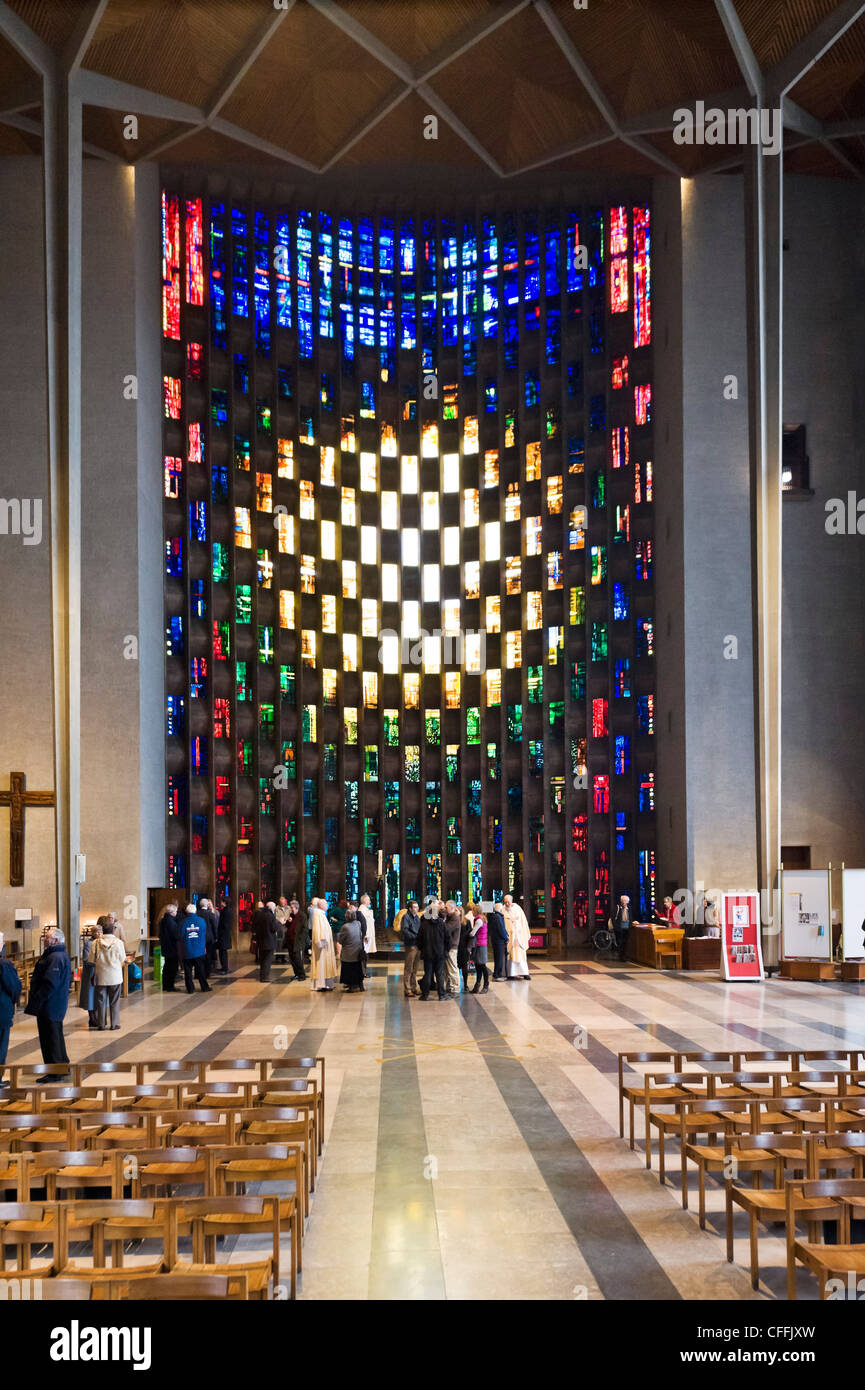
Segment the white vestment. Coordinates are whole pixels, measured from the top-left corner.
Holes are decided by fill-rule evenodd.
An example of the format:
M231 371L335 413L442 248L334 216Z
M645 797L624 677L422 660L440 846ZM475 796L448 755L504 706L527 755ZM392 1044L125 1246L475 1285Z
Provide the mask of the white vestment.
M358 910L365 924L365 948L368 955L376 953L376 943L374 918L372 910L369 906L361 905Z
M311 908L309 914L311 954L311 965L310 980L313 991L335 986L337 972L337 964L331 927L324 912L318 908Z
M509 977L527 977L529 973L527 956L530 934L528 922L522 908L516 904L501 908L508 932L507 973Z

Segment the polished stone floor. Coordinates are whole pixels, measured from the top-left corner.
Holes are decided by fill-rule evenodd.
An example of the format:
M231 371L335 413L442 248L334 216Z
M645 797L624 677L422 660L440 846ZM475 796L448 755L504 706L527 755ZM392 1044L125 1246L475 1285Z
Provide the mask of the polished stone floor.
M278 966L266 985L243 954L228 984L218 980L212 995L160 995L152 986L124 1001L121 1033L89 1033L84 1013L70 1008L66 1032L71 1058L202 1058L267 1054L269 1048L324 1055L327 1065L327 1139L305 1244L300 1296L305 1299L720 1299L785 1298L783 1240L766 1233L760 1243L763 1280L758 1294L749 1288L746 1228L738 1230L735 1264L724 1261L722 1190L709 1193L709 1229L700 1233L694 1211L683 1212L678 1185L660 1188L656 1171L646 1171L641 1141L633 1154L618 1136L616 1054L623 1050L865 1047L864 986L770 981L754 985L726 985L712 976L661 973L578 958L534 961L532 983L496 983L487 995L440 1003L404 999L398 964L376 963L365 994L314 994ZM34 1020L18 1015L8 1060L38 1060ZM800 1297L814 1297L813 1284L804 1276Z

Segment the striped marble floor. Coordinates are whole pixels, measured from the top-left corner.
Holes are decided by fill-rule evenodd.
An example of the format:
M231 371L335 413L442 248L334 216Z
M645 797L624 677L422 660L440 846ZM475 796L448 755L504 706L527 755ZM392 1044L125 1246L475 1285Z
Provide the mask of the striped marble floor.
M495 983L487 995L450 1002L404 1000L398 964L375 965L365 995L315 994L277 967L269 984L260 984L245 955L228 984L217 980L213 994L169 997L148 988L124 1001L121 1032L98 1037L75 1007L66 1018L72 1060L211 1057L320 1052L327 1060L327 1138L306 1240L300 1296L305 1299L784 1299L784 1241L767 1234L760 1239L763 1280L758 1294L749 1287L745 1227L737 1239L734 1265L724 1260L722 1191L711 1187L708 1230L700 1232L694 1211L682 1211L675 1156L670 1167L675 1185L663 1188L645 1166L641 1137L635 1153L618 1137L616 1053L623 1050L865 1047L864 986L770 981L755 985L725 985L716 979L580 960L534 962L532 983ZM39 1060L34 1021L18 1015L8 1060ZM814 1297L814 1284L803 1275L799 1297Z

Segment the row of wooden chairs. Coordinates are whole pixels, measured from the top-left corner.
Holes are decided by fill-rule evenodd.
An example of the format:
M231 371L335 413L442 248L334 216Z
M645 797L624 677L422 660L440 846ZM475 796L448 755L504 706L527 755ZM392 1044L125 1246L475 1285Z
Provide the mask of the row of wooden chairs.
M752 1286L759 1287L759 1229L785 1222L788 1296L796 1298L796 1265L802 1264L816 1275L822 1299L830 1279L847 1280L865 1272L865 1245L850 1244L850 1218L865 1215L865 1072L859 1071L860 1051L727 1054L623 1054L619 1061L620 1134L624 1131L624 1101L630 1102L632 1148L634 1115L638 1105L645 1117L646 1167L651 1167L651 1139L656 1128L659 1139L659 1180L665 1182L665 1136L675 1136L679 1140L682 1204L688 1207L688 1163L697 1165L699 1196L699 1225L706 1228L706 1179L712 1172L721 1175L724 1183L727 1259L734 1261L734 1216L739 1209L748 1217ZM675 1072L651 1070L625 1081L623 1062L653 1063L671 1058L680 1065ZM780 1070L751 1072L741 1063L781 1062ZM837 1244L827 1244L821 1238L824 1222L836 1224ZM814 1071L808 1063L840 1063L832 1070ZM804 1223L808 1237L802 1240L796 1228ZM697 1064L698 1071L681 1068L682 1063ZM750 1174L750 1188L741 1180ZM706 1133L707 1143L697 1142Z
M247 1301L250 1297L248 1277L244 1272L230 1275L196 1275L179 1273L145 1276L138 1278L82 1279L65 1276L45 1277L39 1275L28 1281L32 1288L32 1297L39 1301L110 1301L135 1299L148 1301L225 1300ZM14 1278L7 1280L0 1274L0 1300L21 1299L22 1290Z
M288 1098L280 1093L254 1097L233 1091L225 1097L215 1090L197 1102L195 1095L184 1093L182 1084L152 1086L118 1085L93 1087L35 1086L8 1093L8 1104L0 1109L0 1151L8 1146L4 1136L7 1120L23 1116L39 1116L38 1135L47 1129L48 1141L37 1138L38 1143L51 1142L49 1117L75 1116L82 1119L95 1114L133 1114L136 1118L135 1130L141 1129L141 1116L153 1115L157 1127L150 1132L157 1135L165 1131L164 1114L186 1114L186 1123L176 1126L181 1140L203 1135L203 1142L229 1142L227 1134L231 1127L230 1115L245 1116L242 1127L251 1128L259 1137L269 1132L283 1138L302 1138L306 1148L307 1172L310 1189L314 1190L318 1167L318 1154L314 1103L299 1106L275 1104ZM194 1118L201 1113L213 1113L225 1117L212 1125ZM141 1136L131 1133L130 1143L138 1142ZM278 1125L278 1130L267 1130L267 1125ZM248 1105L237 1104L238 1099L249 1101ZM112 1131L106 1138L116 1138Z
M291 1298L295 1297L297 1273L302 1267L305 1178L304 1148L287 1144L247 1145L172 1147L124 1152L120 1149L12 1153L0 1161L0 1190L13 1191L19 1204L34 1201L34 1188L43 1189L46 1201L85 1199L99 1189L113 1200L122 1200L127 1192L132 1200L150 1196L180 1196L176 1189L191 1185L200 1186L205 1196L245 1195L246 1184L278 1183L279 1229L291 1237ZM23 1266L28 1267L27 1251L22 1254ZM0 1268L4 1267L0 1251ZM181 1202L180 1221L184 1210Z
M688 1070L725 1072L748 1071L754 1063L762 1070L775 1063L797 1074L808 1069L811 1062L825 1069L825 1063L835 1063L851 1072L865 1065L865 1049L823 1050L688 1051L684 1052L671 1050L654 1052L630 1051L618 1054L619 1135L624 1138L624 1109L626 1101L629 1108L629 1144L634 1149L634 1107L644 1099L644 1076L639 1069L645 1067L652 1071L678 1074Z
M199 1197L176 1199L31 1202L0 1202L0 1248L20 1252L11 1269L4 1261L3 1276L19 1279L71 1278L91 1282L124 1281L132 1287L138 1279L175 1273L199 1277L246 1278L248 1296L261 1299L283 1297L283 1287L280 1282L280 1233L279 1198L269 1196ZM264 1234L269 1237L269 1252L236 1262L219 1259L217 1244L220 1237ZM126 1264L126 1245L134 1241L157 1245L159 1254L131 1265ZM43 1265L32 1266L30 1247L51 1245L52 1259ZM191 1258L182 1258L179 1246L181 1239L191 1239ZM90 1248L90 1258L79 1256L73 1248L83 1244Z

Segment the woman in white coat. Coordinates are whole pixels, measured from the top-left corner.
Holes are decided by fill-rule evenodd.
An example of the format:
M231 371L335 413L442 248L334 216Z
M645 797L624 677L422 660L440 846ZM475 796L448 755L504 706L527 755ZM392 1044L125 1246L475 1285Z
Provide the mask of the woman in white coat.
M114 933L113 924L107 923L102 926L102 936L93 940L89 958L95 970L96 992L97 1026L100 1030L106 1030L109 1011L111 1018L111 1030L120 1029L119 1009L126 953L124 944Z

